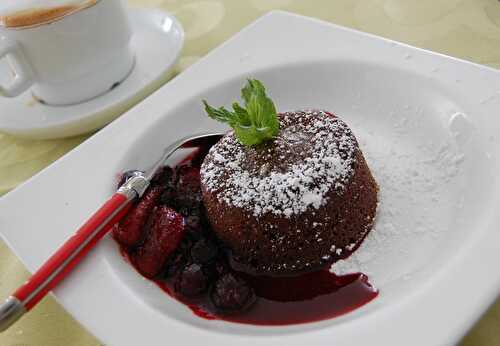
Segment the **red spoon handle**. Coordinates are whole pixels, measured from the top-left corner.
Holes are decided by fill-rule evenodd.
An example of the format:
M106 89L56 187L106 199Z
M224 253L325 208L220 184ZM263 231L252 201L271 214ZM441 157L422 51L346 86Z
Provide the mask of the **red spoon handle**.
M52 289L68 274L71 270L95 245L130 208L132 204L133 195L127 196L121 193L115 193L88 221L51 256L32 276L32 277L12 295L23 304L25 310L29 310L33 307Z
M149 186L149 180L145 178L142 172L137 171L136 175L125 182L119 189L82 227L69 239L33 274L31 278L3 303L0 307L0 332L5 330L19 319L25 313L31 309L51 290L68 275L71 271L110 229L117 222L124 216L131 207L133 201L141 197Z

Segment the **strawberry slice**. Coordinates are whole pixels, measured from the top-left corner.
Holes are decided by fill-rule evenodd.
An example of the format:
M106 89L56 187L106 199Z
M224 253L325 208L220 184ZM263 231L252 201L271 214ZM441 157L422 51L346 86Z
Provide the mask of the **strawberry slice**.
M145 230L145 226L153 208L157 203L164 189L158 185L149 189L135 207L118 223L113 227L113 237L122 245L130 247L138 245L144 236Z
M150 229L146 236L143 244L138 247L132 258L136 268L144 276L148 278L152 278L160 274L168 259L175 251L178 248L185 233L184 217L167 206L159 206L154 208L152 216L152 221Z

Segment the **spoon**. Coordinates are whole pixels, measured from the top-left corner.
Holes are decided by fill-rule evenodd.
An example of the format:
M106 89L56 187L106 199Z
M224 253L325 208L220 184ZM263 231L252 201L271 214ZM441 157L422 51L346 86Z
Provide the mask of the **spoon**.
M128 179L120 186L115 194L81 226L75 234L70 238L33 274L29 280L12 294L0 307L0 332L7 329L26 313L32 309L40 300L68 275L71 271L110 229L116 223L125 216L128 210L133 206L133 202L141 198L149 186L152 179L158 171L162 168L169 157L180 148L194 148L202 146L212 146L221 139L224 133L203 133L185 137L176 141L165 149L163 156L147 171L134 170L128 172Z

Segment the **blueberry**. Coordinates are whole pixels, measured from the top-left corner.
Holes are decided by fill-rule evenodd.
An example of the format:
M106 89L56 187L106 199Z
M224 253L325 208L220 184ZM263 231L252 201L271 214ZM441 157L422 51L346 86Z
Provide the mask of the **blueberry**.
M180 208L187 209L187 214L182 213L185 217L191 210L199 209L202 197L201 194L199 169L189 164L184 164L176 167L176 174L177 180L176 185L177 195L175 201L176 205Z
M229 273L224 275L217 280L211 293L211 299L216 308L225 313L230 313L242 311L248 309L256 300L255 294L252 288L242 279L235 276L234 274Z
M224 275L225 274L229 271L229 267L228 263L224 260L219 259L219 260L215 262L215 267L216 273L220 276Z
M186 234L186 235L183 240L183 241L180 246L180 250L186 258L189 258L191 249L192 248L194 244L198 239L193 239L193 238L190 234Z
M182 271L185 267L187 263L187 261L186 256L180 251L175 254L172 257L169 261L166 266L166 269L164 273L164 277L168 278L173 277Z
M186 211L187 216L183 214L185 217L185 221L187 229L195 230L199 230L201 227L201 221L200 216L198 212Z
M212 261L216 258L218 253L218 249L216 245L212 241L205 239L201 239L195 243L191 249L191 257L194 263L205 264Z
M209 263L202 265L202 269L209 281L209 286L211 286L215 280L219 277L219 275L216 269L215 263L213 262L211 263Z
M208 279L204 273L201 266L197 264L192 264L187 266L178 277L174 285L175 291L187 297L195 297L200 295L204 293L207 289L209 284Z
M163 185L166 187L173 187L174 185L174 172L172 168L168 166L164 166L159 169L159 170L154 176L152 179L152 183L157 184Z
M174 202L178 209L179 207L179 212L185 216L193 214L199 214L198 211L201 205L201 194L198 195L198 193L177 188L175 197Z
M218 256L212 261L208 263L203 264L203 270L207 276L211 281L214 281L221 276L227 274L229 271L229 266L225 260L222 256Z
M213 233L212 228L207 216L207 212L205 207L204 206L202 202L199 210L200 216L200 227L207 231L209 232L207 233Z
M169 206L175 209L177 209L175 203L176 196L176 192L174 188L170 187L166 187L160 198L160 200L161 204Z

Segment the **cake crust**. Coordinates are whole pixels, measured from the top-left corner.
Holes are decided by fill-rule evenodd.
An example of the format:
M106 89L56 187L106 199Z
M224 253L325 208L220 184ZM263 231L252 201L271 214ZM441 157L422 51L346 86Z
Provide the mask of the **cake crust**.
M378 187L368 167L354 135L344 122L330 112L310 111L279 113L280 131L275 139L253 147L242 146L231 131L210 150L201 167L201 182L203 198L208 217L217 236L225 244L234 268L253 275L293 275L322 268L340 258L344 258L357 248L372 227L376 212Z

